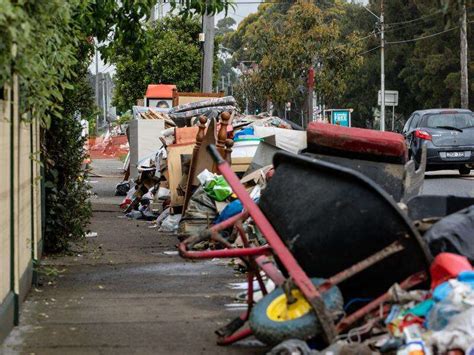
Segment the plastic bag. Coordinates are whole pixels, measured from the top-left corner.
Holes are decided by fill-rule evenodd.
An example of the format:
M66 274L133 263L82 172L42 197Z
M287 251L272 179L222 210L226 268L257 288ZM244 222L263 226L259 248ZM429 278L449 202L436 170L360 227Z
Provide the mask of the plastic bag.
M210 172L210 171L206 169L201 172L201 173L197 175L197 178L202 186L204 186L209 182L213 180L217 175Z
M217 201L223 201L232 194L232 190L225 180L223 176L217 176L210 181L208 181L204 187L205 192L212 198Z
M164 219L159 230L159 232L173 232L178 230L180 219L181 221L181 214L177 214L173 215L170 215Z
M443 292L443 297L438 296L438 289L444 288L446 284L442 284L435 289L434 294L434 299L442 299L442 301L436 303L431 310L426 320L426 325L427 329L439 331L445 328L453 317L474 306L474 292L469 285L458 281L459 280L449 280L450 291L449 289L448 292Z
M127 196L127 194L131 187L129 182L128 181L124 181L116 185L116 187L115 196Z
M162 200L166 200L166 199L170 198L170 190L166 188L162 187L159 187L157 194L157 198Z
M437 353L445 353L452 349L460 349L466 352L470 346L474 343L474 306L469 309L452 317L447 326L441 331L432 333L428 340L428 345L436 349Z

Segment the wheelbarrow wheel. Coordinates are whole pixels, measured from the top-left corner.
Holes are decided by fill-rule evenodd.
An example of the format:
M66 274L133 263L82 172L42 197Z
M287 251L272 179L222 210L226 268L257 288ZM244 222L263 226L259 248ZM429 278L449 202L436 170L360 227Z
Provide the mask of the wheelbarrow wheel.
M292 290L292 295L295 297L296 301L288 306L287 302L287 298L282 288L278 288L267 295L254 306L250 315L249 322L250 328L257 339L269 345L277 344L288 339L297 339L306 340L321 334L322 328L316 315L300 291L296 289ZM333 287L321 295L326 306L331 313L343 311L343 298L340 291L337 287ZM315 286L322 284L325 280L318 278L313 278L312 281Z

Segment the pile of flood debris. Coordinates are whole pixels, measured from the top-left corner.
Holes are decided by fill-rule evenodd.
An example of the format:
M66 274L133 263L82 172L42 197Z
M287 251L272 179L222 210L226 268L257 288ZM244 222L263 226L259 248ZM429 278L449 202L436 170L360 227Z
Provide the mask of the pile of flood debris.
M236 260L239 270L248 275L248 284L242 287L246 291L235 299L246 308L240 316L217 331L219 344L228 345L251 336L273 347L270 354L362 354L381 353L404 354L471 354L474 350L474 240L474 198L420 195L423 183L426 151L417 163L409 157L404 139L400 134L311 122L305 130L280 118L264 114L254 116L239 114L232 96L177 106L168 112L160 125L142 127L139 119L130 135L131 158L135 145L141 153L140 140L148 139L155 147L147 156L136 155L129 164L136 167L136 177L117 185L117 194L125 195L121 207L128 218L146 220L161 232L175 233L180 239L179 250L183 257L191 259L226 258ZM164 125L169 118L175 125Z
M270 169L273 152L284 149L295 153L305 148L306 136L302 130L294 130L295 125L277 117L263 113L259 115L244 115L236 112L234 97L224 97L182 105L165 112L155 112L156 108L146 109L135 107L136 120L130 124L130 157L135 156L135 161L128 159L126 168L128 172L123 182L117 185L116 194L126 197L120 205L127 217L154 222L153 226L164 232L175 232L181 235L191 235L231 216L239 211L239 202L222 177L217 173L216 166L209 156L206 150L209 145L215 145L226 159L230 162L234 171L241 177L245 176L244 181L249 188L260 187L263 182L261 173ZM154 134L151 138L145 137L144 129L148 134L154 130ZM130 180L134 165L136 169L136 176ZM256 188L252 195L258 200L259 193ZM164 121L162 127L158 126L160 120ZM139 126L148 124L142 131ZM139 153L133 152L135 145ZM154 123L159 129L150 126ZM176 123L174 127L168 121Z

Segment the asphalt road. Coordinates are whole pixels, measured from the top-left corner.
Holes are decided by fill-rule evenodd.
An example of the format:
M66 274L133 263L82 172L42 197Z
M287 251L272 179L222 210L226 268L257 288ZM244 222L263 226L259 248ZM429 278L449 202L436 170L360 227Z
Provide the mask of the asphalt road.
M423 194L430 195L450 195L474 197L474 171L468 176L460 176L457 170L442 170L444 171L426 172L423 190Z

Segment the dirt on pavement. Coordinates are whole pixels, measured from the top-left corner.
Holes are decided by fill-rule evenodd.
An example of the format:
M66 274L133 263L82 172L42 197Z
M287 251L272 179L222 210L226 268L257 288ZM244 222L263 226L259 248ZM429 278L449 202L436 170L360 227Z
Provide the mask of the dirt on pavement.
M214 331L238 315L240 311L226 309L225 305L233 302L236 292L227 286L229 282L243 281L243 275L237 274L226 260L201 261L197 262L185 261L175 254L177 239L175 235L163 234L152 228L148 222L125 219L117 206L122 198L113 196L115 186L121 179L120 168L121 162L112 160L100 160L93 163L94 168L91 183L96 195L91 198L94 211L89 230L99 233L96 238L88 238L81 244L75 246L71 255L44 258L42 262L42 285L33 287L26 301L22 304L20 325L15 328L0 348L0 354L221 354L261 354L268 350L255 340L251 339L228 347L217 346Z

